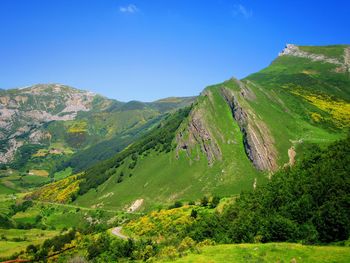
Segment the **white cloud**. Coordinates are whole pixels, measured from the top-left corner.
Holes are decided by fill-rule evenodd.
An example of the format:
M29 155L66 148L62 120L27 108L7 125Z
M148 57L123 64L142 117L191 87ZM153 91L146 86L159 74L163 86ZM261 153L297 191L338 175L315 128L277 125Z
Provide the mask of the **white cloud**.
M247 9L246 7L240 4L239 4L234 7L233 15L234 14L236 16L240 15L247 19L253 16L253 14L252 10Z
M120 6L119 9L120 12L125 13L133 14L138 12L139 10L134 4L130 4L126 6Z

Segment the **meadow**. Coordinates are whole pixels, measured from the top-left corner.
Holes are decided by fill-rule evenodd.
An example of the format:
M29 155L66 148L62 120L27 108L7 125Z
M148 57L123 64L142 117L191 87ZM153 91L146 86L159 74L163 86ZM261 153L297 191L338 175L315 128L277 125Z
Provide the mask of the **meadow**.
M200 253L191 253L183 257L176 260L165 260L161 262L193 263L223 263L230 262L234 263L263 262L283 262L312 263L316 262L323 263L335 262L340 263L346 263L350 261L350 247L324 246L311 246L289 243L268 243L266 244L237 244L221 245L202 247Z

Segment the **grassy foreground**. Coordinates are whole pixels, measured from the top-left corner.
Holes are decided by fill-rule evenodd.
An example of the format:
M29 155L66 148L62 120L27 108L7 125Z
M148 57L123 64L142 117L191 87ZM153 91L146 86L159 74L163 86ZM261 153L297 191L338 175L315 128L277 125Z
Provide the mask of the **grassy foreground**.
M191 254L175 261L176 262L216 263L221 262L302 262L350 262L350 247L322 246L308 246L299 244L283 243L269 243L265 244L250 244L220 245L203 247L201 254Z

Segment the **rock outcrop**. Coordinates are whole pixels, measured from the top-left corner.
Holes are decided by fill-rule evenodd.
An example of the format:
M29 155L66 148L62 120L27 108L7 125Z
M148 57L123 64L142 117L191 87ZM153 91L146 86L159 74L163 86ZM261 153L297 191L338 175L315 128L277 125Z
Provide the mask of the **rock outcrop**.
M190 155L190 151L194 149L195 145L199 145L202 151L206 156L209 165L213 164L215 160L221 159L221 152L219 147L206 124L204 118L202 111L199 108L190 113L189 122L186 131L179 132L177 139L178 144L177 146L178 150L182 149L187 151L188 155ZM185 133L187 138L184 137Z
M220 160L222 156L221 150L212 133L210 126L205 117L205 110L201 107L205 107L202 104L201 106L193 109L189 116L189 120L187 125L184 130L180 131L177 135L177 154L181 150L185 150L190 157L192 151L195 149L196 145L199 145L200 149L205 155L210 166L214 163L215 160ZM205 92L201 95L206 97L210 101L210 92ZM197 154L197 160L200 156Z
M239 102L236 94L230 88L222 88L221 92L231 109L234 118L237 122L243 135L243 143L247 156L258 170L273 171L277 169L277 153L274 147L274 142L269 130L265 123L256 116L252 110L242 108ZM249 90L243 83L237 80L241 89L240 96L244 97L244 92L242 95L242 86L245 90Z

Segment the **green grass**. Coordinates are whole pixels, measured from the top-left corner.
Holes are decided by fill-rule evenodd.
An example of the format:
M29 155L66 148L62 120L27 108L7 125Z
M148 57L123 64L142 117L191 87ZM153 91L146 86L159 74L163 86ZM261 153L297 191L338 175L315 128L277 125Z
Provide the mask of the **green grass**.
M106 211L102 209L84 209L86 208L71 205L67 205L51 203L39 202L35 202L33 207L31 207L24 212L19 212L11 218L17 222L34 223L39 215L41 218L38 223L49 228L60 229L76 227L82 228L86 228L90 225L88 217L99 219L101 222L105 222L109 219L116 215L116 211Z
M0 179L0 194L9 194L19 192L24 189L23 188L21 185L20 177L17 171L11 170L12 171L4 170L6 171L2 171Z
M41 211L39 207L36 206L28 208L26 211L16 213L12 218L15 222L22 223L27 223L34 224L36 221L37 215L38 217L41 213Z
M0 213L3 214L8 214L6 213L10 212L10 207L11 205L15 204L15 200L12 195L2 194L0 194Z
M262 70L247 77L243 81L256 96L255 100L249 101L245 100L268 126L274 138L279 157L279 164L282 165L288 161L287 149L293 145L298 148L303 148L294 142L299 141L303 144L315 143L325 145L333 141L346 136L346 129L339 128L335 120L332 119L328 112L322 110L301 97L294 94L295 91L301 91L306 94L319 95L337 100L341 100L350 103L350 95L349 90L350 80L346 73L335 73L336 66L328 63L314 62L308 59L290 56L282 56L273 61L270 66ZM313 53L337 57L344 53L344 46L310 47L299 47L303 50ZM312 113L316 113L323 117L322 121L318 122L314 121L312 117Z
M41 184L50 182L50 178L41 176L31 175L27 175L22 177L24 186L25 185L34 186L42 185Z
M10 256L14 253L19 252L26 249L27 246L31 244L41 244L45 240L50 238L58 234L60 232L50 230L32 229L28 230L12 229L0 229L0 237L2 237L0 241L0 257L6 257ZM7 239L8 240L4 240L4 238Z
M331 45L327 46L299 46L299 50L300 48L303 52L304 51L316 54L321 54L329 57L336 58L342 61L343 56L344 52L344 48L348 46L349 45Z
M322 262L326 263L331 262L345 263L350 261L350 247L322 246L308 246L299 244L283 243L269 243L265 244L249 244L227 245L222 245L203 247L201 254L189 254L189 255L174 261L170 261L168 262L199 263L223 263L230 262L234 263L259 262L294 262L307 263Z
M13 189L6 186L2 184L0 184L0 194L9 194L16 193L16 190Z
M72 173L72 169L73 168L70 167L66 168L66 169L59 172L56 172L54 175L54 179L56 180L60 180L65 178L71 175Z

